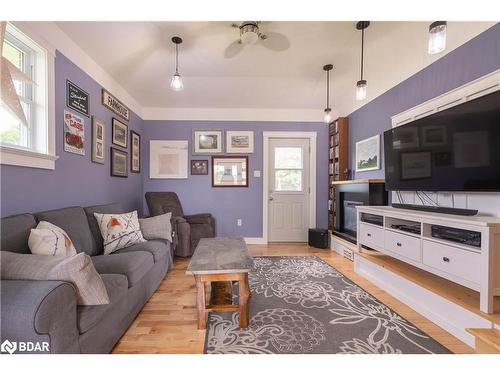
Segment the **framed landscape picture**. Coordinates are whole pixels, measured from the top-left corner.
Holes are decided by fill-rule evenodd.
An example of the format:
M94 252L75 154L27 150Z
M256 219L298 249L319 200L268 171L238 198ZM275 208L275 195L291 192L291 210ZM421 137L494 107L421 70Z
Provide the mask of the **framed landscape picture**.
M117 119L113 117L112 122L112 143L119 146L126 148L128 147L128 126Z
M212 187L248 187L248 156L212 156Z
M155 179L183 179L188 178L188 141L178 141L150 140L150 178Z
M121 150L111 147L111 176L122 177L128 177L128 154Z
M105 154L104 150L105 138L105 123L101 120L93 116L92 119L92 162L103 164L105 163Z
M191 160L191 175L208 175L208 160Z
M212 129L208 130L195 129L193 132L193 154L219 154L224 152L223 147L223 139L224 131L220 129Z
M131 172L134 173L140 173L140 151L141 139L139 134L134 131L130 131L131 147Z
M377 135L363 140L356 143L356 172L360 172L380 169L380 136L378 133Z
M226 153L254 153L254 135L253 131L226 131Z

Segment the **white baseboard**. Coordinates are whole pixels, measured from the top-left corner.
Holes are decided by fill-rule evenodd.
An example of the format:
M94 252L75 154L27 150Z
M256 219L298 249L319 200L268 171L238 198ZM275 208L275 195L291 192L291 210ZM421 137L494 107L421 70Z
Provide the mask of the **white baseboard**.
M492 328L493 324L488 320L410 281L364 258L355 253L354 271L367 279L374 284L384 290L457 338L473 348L475 345L475 340L473 336L466 331L466 328Z
M267 244L267 241L262 237L245 237L244 239L247 245L248 244Z

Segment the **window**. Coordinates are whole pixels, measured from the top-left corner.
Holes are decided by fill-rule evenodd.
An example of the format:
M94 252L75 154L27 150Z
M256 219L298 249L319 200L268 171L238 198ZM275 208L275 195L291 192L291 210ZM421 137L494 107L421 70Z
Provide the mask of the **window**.
M275 191L280 192L278 191L301 192L303 189L303 151L302 147L276 147L274 152L275 186Z
M55 154L54 109L54 71L54 54L48 49L43 47L22 31L10 23L7 24L2 52L3 57L30 78L34 82L21 82L14 79L13 83L25 115L28 124L22 122L3 106L0 109L0 141L1 163L5 164L54 169L54 163L57 158Z

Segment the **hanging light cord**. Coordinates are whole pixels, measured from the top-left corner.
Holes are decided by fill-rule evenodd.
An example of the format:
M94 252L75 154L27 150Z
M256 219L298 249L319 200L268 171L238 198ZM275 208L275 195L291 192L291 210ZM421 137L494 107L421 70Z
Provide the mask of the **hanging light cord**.
M360 31L362 31L361 42L361 80L363 80L363 74L364 56L364 32L365 28L364 28Z
M174 45L176 46L176 73L178 76L178 44Z
M326 90L327 91L326 100L326 109L330 108L329 107L329 90L330 92L329 83L329 70L326 71L327 75Z

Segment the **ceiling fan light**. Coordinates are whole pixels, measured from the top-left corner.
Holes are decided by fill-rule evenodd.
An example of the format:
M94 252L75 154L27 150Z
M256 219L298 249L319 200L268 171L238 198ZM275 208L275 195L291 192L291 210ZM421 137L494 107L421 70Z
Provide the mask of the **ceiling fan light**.
M170 85L170 88L175 91L182 91L184 87L181 77L177 72L172 78Z
M365 80L360 80L357 82L356 89L356 100L361 101L366 99L367 95L367 81Z
M428 54L436 54L442 52L446 47L446 37L447 21L437 21L432 23L429 27Z
M324 113L324 122L328 124L331 123L332 119L331 110L331 108L325 108Z
M252 22L247 22L249 23L244 23L240 28L240 39L243 44L253 44L257 42L259 38L259 29L257 24Z

